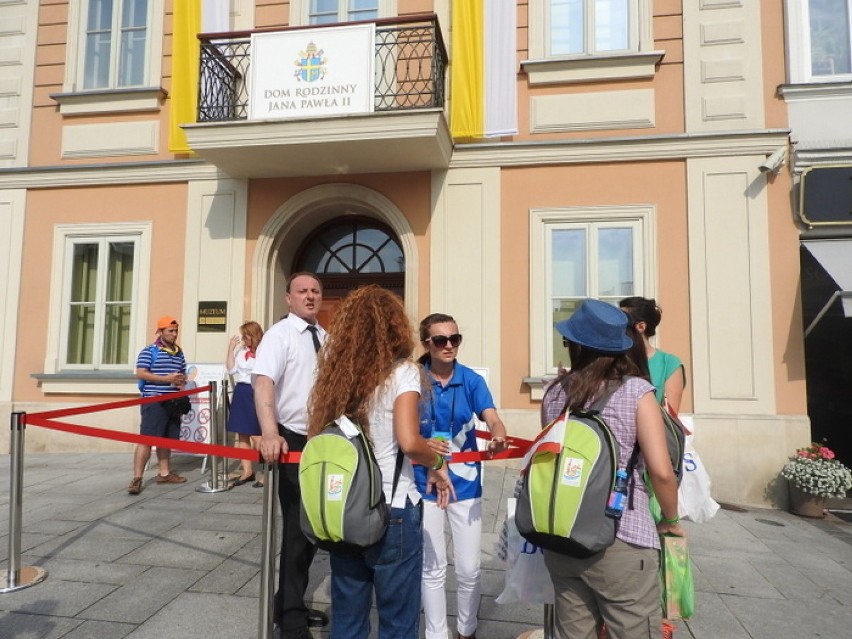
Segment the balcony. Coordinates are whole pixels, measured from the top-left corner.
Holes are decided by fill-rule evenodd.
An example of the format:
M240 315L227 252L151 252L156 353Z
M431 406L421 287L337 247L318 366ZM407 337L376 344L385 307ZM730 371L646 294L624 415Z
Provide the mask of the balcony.
M183 125L190 149L234 178L255 178L416 171L447 168L452 150L452 142L444 110L447 57L436 16L428 15L339 25L211 34L202 34L197 122ZM326 77L344 65L365 73L362 103L345 112L325 113L311 105L344 103L348 98L337 96L359 85L346 83L330 85ZM294 89L262 89L268 76L280 83L290 82ZM281 59L280 52L287 42L299 43L298 53ZM336 55L323 56L322 42L336 44ZM354 48L346 38L368 38L361 43L356 39ZM369 69L369 55L373 56L373 69Z

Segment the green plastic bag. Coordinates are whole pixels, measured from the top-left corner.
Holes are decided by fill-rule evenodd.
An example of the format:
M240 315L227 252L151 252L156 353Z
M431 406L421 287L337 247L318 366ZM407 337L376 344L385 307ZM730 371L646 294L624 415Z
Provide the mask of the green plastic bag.
M667 534L660 536L662 550L661 555L662 611L664 619L689 619L694 613L695 601L693 577L686 538L673 535Z

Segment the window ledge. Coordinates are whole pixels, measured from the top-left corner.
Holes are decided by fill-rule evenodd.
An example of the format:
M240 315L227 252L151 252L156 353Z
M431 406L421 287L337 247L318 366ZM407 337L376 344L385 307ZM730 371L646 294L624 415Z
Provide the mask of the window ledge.
M542 376L533 376L523 378L522 382L530 388L530 399L533 401L540 401L543 399L545 387L556 378L556 375L546 375Z
M657 66L665 54L665 50L635 53L593 56L585 56L577 58L565 58L522 61L521 66L527 74L530 85L565 83L575 83L602 80L645 78L653 77Z
M82 115L104 113L158 111L168 94L166 90L161 87L146 87L142 88L102 90L65 93L54 93L49 96L60 105L60 113L64 115Z
M852 97L852 81L846 81L842 82L826 82L802 84L791 84L781 85L778 89L778 93L788 103L794 101L841 97Z
M33 374L31 376L40 382L41 389L45 394L63 393L109 395L138 395L137 378L133 372L117 371L63 371L65 372Z

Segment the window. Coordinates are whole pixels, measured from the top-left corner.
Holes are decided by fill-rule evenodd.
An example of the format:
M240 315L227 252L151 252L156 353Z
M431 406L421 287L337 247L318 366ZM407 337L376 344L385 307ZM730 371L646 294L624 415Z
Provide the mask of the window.
M604 207L592 209L550 209L533 211L531 218L531 375L555 374L559 366L570 366L560 337L554 324L571 316L583 300L591 298L615 304L623 297L648 294L646 283L651 266L649 257L653 252L650 244L651 207Z
M588 81L654 77L656 67L665 52L653 50L652 24L653 20L651 0L529 0L529 60L521 62L531 84L547 84Z
M807 17L805 34L807 43L806 55L809 61L807 70L811 78L818 81L839 79L843 81L852 77L852 45L852 0L809 0L806 4Z
M81 87L85 90L115 88L138 87L145 85L146 73L147 42L149 37L150 5L149 0L89 0L85 11L83 50L83 82Z
M376 19L397 16L397 0L290 0L290 26L296 26L312 24L317 25Z
M549 32L549 56L587 54L591 55L619 51L633 51L637 49L637 26L636 3L629 0L551 0L547 3Z
M379 0L310 0L309 19L309 24L326 24L375 19L379 17Z
M163 28L165 12L165 0L69 0L66 70L62 92L50 95L60 104L60 112L66 115L158 110L165 95L161 87Z
M136 263L138 238L130 236L98 237L68 237L65 254L67 279L68 278L64 308L64 355L63 360L68 367L83 367L97 369L128 366L131 362L131 330L138 269Z
M80 386L69 386L63 375L73 374L77 380L82 372L103 375L130 374L134 368L136 352L148 339L145 322L147 315L147 293L150 282L151 222L146 222L57 225L54 229L50 306L48 313L48 332L43 384L46 392L76 392ZM105 389L102 381L99 392Z

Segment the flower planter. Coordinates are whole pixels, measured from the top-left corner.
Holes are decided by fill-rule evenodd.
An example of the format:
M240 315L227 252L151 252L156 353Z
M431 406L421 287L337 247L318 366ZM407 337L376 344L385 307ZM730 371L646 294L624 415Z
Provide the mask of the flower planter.
M790 509L792 513L802 516L812 518L825 518L826 499L805 492L795 486L792 482L788 482L790 498Z

